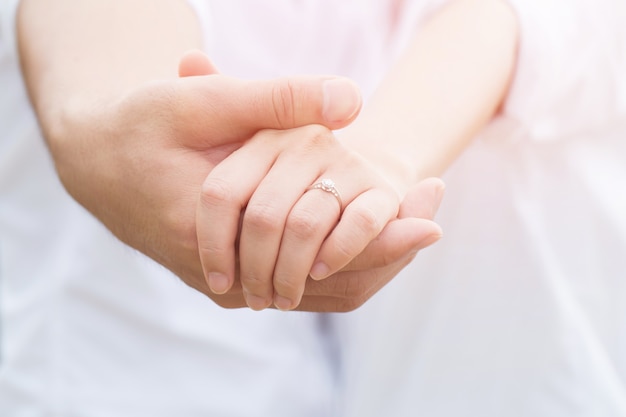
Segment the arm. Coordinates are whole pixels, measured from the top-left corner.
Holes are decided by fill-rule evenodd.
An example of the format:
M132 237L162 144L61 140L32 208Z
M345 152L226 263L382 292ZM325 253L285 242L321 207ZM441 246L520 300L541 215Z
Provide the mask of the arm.
M405 52L391 69L357 120L341 132L341 140L349 148L362 155L390 181L402 198L410 187L424 178L441 175L481 129L493 118L507 94L515 70L519 30L516 16L505 0L455 0L444 7L417 32ZM321 248L313 265L323 263L334 267L320 270L313 269L310 274L318 280L333 275L343 260L341 254L349 251L349 247L341 246L339 239L328 239Z
M183 0L118 0L85 2L77 0L22 0L18 15L19 50L25 80L44 135L64 186L75 199L89 210L124 242L146 254L175 273L189 285L226 307L239 307L246 304L237 288L225 295L215 295L206 284L199 259L195 223L195 210L201 184L215 165L261 128L280 129L315 123L338 129L353 120L360 106L360 98L350 82L332 77L294 78L269 81L241 81L213 74L216 68L201 55L187 54L178 68L182 79L177 79L177 63L183 52L201 46L200 32L195 17ZM357 285L364 273L377 277L405 262L434 235L438 236L439 230L432 222L423 227L415 219L408 219L398 227L391 227L373 246L374 254L348 268L335 285L312 286L301 307L321 311L351 309L363 302L371 288ZM432 183L415 190L428 205L435 205L437 185ZM407 216L424 213L419 204L407 208Z
M287 140L282 148L277 138L255 148L256 141L247 144L210 175L203 190L198 219L201 256L209 279L220 277L226 288L233 283L234 248L238 225L232 222L221 231L212 231L206 227L228 212L232 217L246 206L239 244L243 286L249 306L260 309L273 304L285 310L298 306L308 273L317 280L333 275L350 262L397 212L396 202L404 198L408 189L427 176L440 175L467 145L475 134L493 117L506 94L514 70L517 41L517 23L512 12L502 0L458 0L445 7L421 29L396 65L392 69L359 119L341 133L341 146L322 132L299 130L297 134L311 139L301 141ZM327 174L346 190L348 201L339 220L337 213L329 212L322 201L302 192L312 181ZM240 174L242 165L247 167L243 179ZM236 190L225 196L223 189ZM373 282L365 280L360 285L367 286ZM374 288L380 288L374 279Z
M18 36L23 70L33 103L44 131L52 133L46 136L54 153L65 136L60 133L65 127L66 118L85 108L109 106L131 90L148 81L174 78L177 74L175 65L186 50L202 47L201 33L193 12L184 1L174 0L91 1L61 0L53 2L42 0L22 0L18 15Z
M196 69L187 57L179 69L184 78L178 78L177 64L184 51L201 46L200 31L194 15L183 0L121 0L99 1L61 0L23 0L18 13L19 48L24 76L45 137L63 184L71 195L90 211L124 242L148 255L174 272L193 287L212 296L204 281L199 261L195 228L195 209L201 183L216 163L262 128L283 128L301 124L322 123L332 128L344 126L352 120L360 107L360 96L349 80L334 78L296 78L271 81L242 81L219 75L199 77L189 76L215 70L211 65ZM234 306L242 297L238 296L218 302Z
M515 69L518 32L517 19L505 0L458 0L451 2L430 19L415 36L405 52L388 74L356 122L342 132L342 141L378 165L394 183L402 196L407 186L422 178L441 175L472 139L494 116L507 93ZM384 137L384 147L379 143Z

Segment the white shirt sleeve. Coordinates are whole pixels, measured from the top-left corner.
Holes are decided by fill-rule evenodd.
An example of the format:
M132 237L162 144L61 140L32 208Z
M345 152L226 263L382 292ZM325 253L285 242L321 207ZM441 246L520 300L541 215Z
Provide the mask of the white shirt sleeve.
M0 59L4 60L17 54L16 31L15 25L17 8L20 0L4 0L0 2Z
M509 95L504 107L504 117L516 119L525 128L524 136L539 140L546 140L569 136L578 132L610 123L618 122L626 116L626 24L626 3L621 0L508 0L518 16L520 27L520 39L517 68Z

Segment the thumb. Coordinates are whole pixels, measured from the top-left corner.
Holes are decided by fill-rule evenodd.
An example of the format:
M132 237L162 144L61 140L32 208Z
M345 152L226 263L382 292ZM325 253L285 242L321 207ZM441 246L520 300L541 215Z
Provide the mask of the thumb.
M399 218L388 223L383 230L350 264L345 267L342 271L359 270L382 267L405 258L410 253L412 257L418 251L438 241L442 235L442 229L433 220L441 202L444 193L445 185L442 180L435 178L428 178L421 181L410 189L403 201L400 208Z
M332 130L345 127L355 119L362 106L361 94L356 84L347 78L328 76L309 76L287 77L270 80L244 80L213 73L214 75L179 78L175 110L179 129L183 135L197 145L207 145L197 141L219 138L220 143L212 143L208 145L216 145L234 141L247 139L261 129L288 129L313 124L321 124ZM186 61L181 61L180 74L197 74L204 64L198 65L198 60L190 66L188 56ZM210 64L203 69L213 71L215 67Z
M439 178L432 177L423 180L411 188L405 197L400 207L399 217L402 218L412 217L433 220L439 208L445 189L445 183Z
M266 112L273 111L274 125L264 127L269 128L285 129L298 127L308 124L321 124L331 129L344 127L355 118L360 110L362 103L360 91L357 85L349 79L341 77L285 77L280 79L248 82L250 98L256 98L254 105L258 106L256 110L265 110L257 116L270 116ZM205 53L199 50L191 50L183 55L179 63L179 77L211 75L220 73ZM244 82L239 87L244 87L246 83Z
M346 126L355 119L362 106L362 101L360 91L357 85L349 79L341 77L310 77L286 77L278 79L252 82L249 87L256 96L256 103L253 107L255 120L272 120L272 128L283 129L294 128L309 124L318 124L323 125L330 129L338 129Z

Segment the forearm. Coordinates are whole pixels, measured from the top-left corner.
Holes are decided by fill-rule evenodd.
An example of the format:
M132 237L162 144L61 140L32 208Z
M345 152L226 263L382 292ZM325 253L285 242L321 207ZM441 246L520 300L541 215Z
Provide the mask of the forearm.
M193 12L184 0L120 0L98 1L63 0L22 0L18 15L18 27L19 47L24 76L34 106L48 140L59 140L53 132L60 130L59 122L76 109L101 105L117 99L131 88L150 80L176 77L178 59L187 50L201 47L200 29Z
M499 0L456 0L444 8L418 32L403 55L389 73L355 123L343 133L345 143L359 151L376 164L380 165L401 193L411 184L422 178L441 175L481 128L493 117L507 92L515 66L518 30L515 16L506 3Z

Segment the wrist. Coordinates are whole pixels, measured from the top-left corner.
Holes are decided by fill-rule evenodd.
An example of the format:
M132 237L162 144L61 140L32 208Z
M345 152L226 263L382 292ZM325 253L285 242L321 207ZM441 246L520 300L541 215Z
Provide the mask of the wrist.
M346 129L337 135L339 139L344 145L364 159L369 164L392 186L401 200L402 200L411 186L418 182L418 173L415 167L415 161L406 153L398 152L394 149L385 147L384 142L380 141L378 142L367 140L367 136Z

